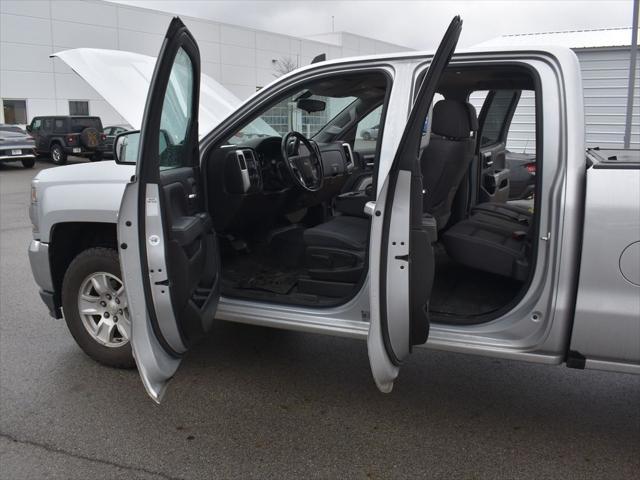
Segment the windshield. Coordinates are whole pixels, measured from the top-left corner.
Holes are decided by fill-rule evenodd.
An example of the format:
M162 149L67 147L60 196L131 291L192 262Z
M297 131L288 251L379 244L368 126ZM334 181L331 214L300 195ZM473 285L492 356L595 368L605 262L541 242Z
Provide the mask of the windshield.
M282 137L290 131L296 131L304 134L306 138L311 138L334 119L343 110L357 100L355 96L336 97L311 95L308 90L303 89L277 103L239 130L227 142L231 144L240 144L250 139L258 137Z

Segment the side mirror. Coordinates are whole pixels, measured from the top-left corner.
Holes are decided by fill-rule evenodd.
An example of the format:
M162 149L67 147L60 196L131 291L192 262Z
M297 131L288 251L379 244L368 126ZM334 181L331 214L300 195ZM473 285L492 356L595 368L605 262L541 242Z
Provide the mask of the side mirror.
M32 132L32 128L31 125L26 125L26 128L25 126L26 131L30 133Z
M135 165L137 161L139 147L140 131L127 131L116 136L114 143L114 147L113 156L117 164Z
M326 102L320 100L305 98L299 98L296 103L296 107L308 113L319 112L326 110Z

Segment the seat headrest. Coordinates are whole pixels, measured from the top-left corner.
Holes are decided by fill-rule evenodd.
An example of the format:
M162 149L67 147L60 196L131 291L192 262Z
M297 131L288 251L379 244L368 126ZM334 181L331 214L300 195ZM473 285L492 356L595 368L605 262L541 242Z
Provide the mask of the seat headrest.
M445 99L437 102L433 108L431 133L455 140L470 138L474 132L478 130L478 122L475 109L470 103L453 100Z

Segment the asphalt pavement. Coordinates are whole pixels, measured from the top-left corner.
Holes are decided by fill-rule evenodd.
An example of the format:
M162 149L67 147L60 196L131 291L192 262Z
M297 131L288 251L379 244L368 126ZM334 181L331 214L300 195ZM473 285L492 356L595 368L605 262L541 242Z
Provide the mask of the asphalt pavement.
M32 232L28 218L29 180L47 163L39 162L34 170L0 164L0 479L51 479L350 478L373 479L392 478L490 478L637 478L640 470L640 377L606 372L582 371L419 349L404 366L392 394L379 394L371 380L365 342L218 322L209 338L188 355L160 407L147 397L136 372L104 368L87 357L77 348L63 321L49 318L31 275L26 251Z

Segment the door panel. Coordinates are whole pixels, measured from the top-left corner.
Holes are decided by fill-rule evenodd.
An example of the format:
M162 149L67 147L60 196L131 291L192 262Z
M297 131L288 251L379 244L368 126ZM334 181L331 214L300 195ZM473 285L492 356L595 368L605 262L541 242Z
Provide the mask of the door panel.
M478 173L478 194L476 198L478 203L489 202L505 203L509 199L510 185L510 172L506 164L506 141L511 122L521 94L520 90L494 90L489 92L480 112L479 123L479 155L480 167Z
M403 360L410 354L413 345L422 344L427 340L429 327L428 308L434 272L433 243L436 239L437 231L435 219L427 214L423 214L423 191L420 160L420 150L423 145L423 128L440 79L455 49L461 31L462 21L456 16L450 24L419 88L394 160L378 198L372 220L370 247L371 299L371 320L368 338L369 357L373 376L377 386L383 392L390 392Z
M132 312L132 348L144 384L153 400L159 402L166 389L166 384L178 368L182 355L210 329L219 297L219 255L211 220L201 200L202 187L199 166L198 117L200 62L197 44L182 22L176 18L171 22L152 79L141 130L136 175L127 186L119 218L119 238L128 239L121 247L121 262ZM134 284L133 293L129 293L129 283ZM138 248L127 248L131 242Z

